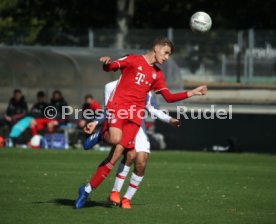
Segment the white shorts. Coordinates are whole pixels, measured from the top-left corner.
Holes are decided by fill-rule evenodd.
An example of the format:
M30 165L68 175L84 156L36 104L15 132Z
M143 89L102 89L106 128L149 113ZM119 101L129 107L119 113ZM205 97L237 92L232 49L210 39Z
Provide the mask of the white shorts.
M143 152L150 153L150 143L148 137L146 133L146 131L143 125L142 125L139 130L135 138L135 148L136 152Z

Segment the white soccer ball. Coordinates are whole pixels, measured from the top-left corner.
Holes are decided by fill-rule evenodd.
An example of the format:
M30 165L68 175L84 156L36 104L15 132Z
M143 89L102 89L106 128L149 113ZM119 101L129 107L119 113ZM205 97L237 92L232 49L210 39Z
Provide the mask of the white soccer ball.
M197 12L193 14L190 20L190 26L193 31L202 32L202 33L205 32L209 31L212 25L212 21L210 16L207 13L203 12Z

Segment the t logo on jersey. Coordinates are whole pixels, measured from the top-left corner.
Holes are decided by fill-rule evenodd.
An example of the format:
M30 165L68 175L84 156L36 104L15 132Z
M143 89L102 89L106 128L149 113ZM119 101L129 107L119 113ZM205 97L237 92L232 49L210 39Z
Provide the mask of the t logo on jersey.
M135 79L138 81L134 82L139 85L140 85L142 81L143 84L145 76L145 75L139 72L138 72Z

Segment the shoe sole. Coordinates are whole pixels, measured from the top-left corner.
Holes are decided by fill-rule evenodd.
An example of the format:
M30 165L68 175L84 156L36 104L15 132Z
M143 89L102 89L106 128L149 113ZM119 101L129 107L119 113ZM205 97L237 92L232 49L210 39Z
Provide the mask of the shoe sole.
M121 203L120 205L120 208L125 209L131 209L131 207L126 208L122 207Z
M107 198L108 202L114 206L119 207L121 203L118 203L113 201L108 198L108 200Z
M121 206L124 204L120 203L120 208L125 209L131 209L131 205L130 207L125 207Z

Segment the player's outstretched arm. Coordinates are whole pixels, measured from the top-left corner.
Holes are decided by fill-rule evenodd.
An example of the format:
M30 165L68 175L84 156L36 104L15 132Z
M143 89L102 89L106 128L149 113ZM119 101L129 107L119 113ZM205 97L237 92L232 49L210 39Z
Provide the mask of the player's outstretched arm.
M171 117L173 118L171 118L169 123L173 126L177 127L178 129L181 125L180 119L179 121L178 119Z
M126 67L127 63L125 62L127 61L121 60L112 61L111 57L108 56L104 56L99 59L103 64L103 67L104 71L108 72L111 71L117 71L119 69Z
M188 91L188 97L197 96L201 96L207 94L208 90L206 85L201 85L203 86L200 86L190 91Z
M87 134L92 134L95 129L98 125L102 125L105 121L108 113L106 109L105 109L103 113L101 114L96 115L95 120L87 122L86 126L83 129L83 131Z
M92 134L98 124L98 122L96 121L91 121L93 122L88 122L84 128L83 127L83 131L87 134Z
M201 96L207 94L207 86L205 85L201 86L200 86L190 91L183 92L177 93L171 93L168 89L164 89L160 91L161 94L166 101L166 102L170 103L175 102L189 98L195 96Z
M107 56L104 56L100 58L100 61L104 64L110 64L112 61L111 57Z
M151 93L148 93L147 101L146 106L146 108L151 114L152 115L159 119L163 122L171 124L171 125L176 127L180 127L180 122L179 120L168 115L168 114L161 110L156 108L156 103Z
M148 111L154 116L155 116L160 120L165 123L168 123L173 126L178 128L181 125L180 120L177 119L170 116L163 111L158 109L154 108L154 106L147 106Z
M170 123L170 119L173 118L167 114L163 111L156 108L156 102L155 100L152 96L151 92L149 92L147 98L146 104L146 108L150 113L153 116L159 119L163 122L168 123Z

